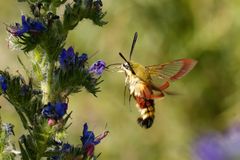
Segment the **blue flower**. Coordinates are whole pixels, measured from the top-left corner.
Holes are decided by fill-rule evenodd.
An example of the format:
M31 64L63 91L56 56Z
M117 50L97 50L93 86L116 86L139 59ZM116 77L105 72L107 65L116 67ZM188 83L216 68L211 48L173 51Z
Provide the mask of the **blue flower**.
M107 131L103 132L103 133L96 137L95 136L93 132L92 131L88 131L88 127L87 123L85 123L83 129L83 136L81 136L81 140L82 142L83 148L86 154L91 157L93 156L94 152L95 145L99 144L103 138L105 138L109 132Z
M7 88L7 82L4 76L0 75L0 83L2 91L6 92Z
M82 54L82 55L78 57L78 63L81 65L88 60L88 55L85 53Z
M46 105L45 106L42 110L42 115L46 118L48 118L56 120L61 119L66 113L68 107L67 103L56 102L58 103L54 104L49 103Z
M40 22L30 18L28 18L27 21L29 29L31 32L40 32L45 30L46 29L44 25Z
M70 153L72 148L73 148L73 146L67 143L64 143L62 147L61 151L65 153Z
M88 55L85 53L84 53L79 56L77 56L77 53L75 53L73 48L71 47L70 47L66 50L67 49L62 49L62 51L59 56L59 60L60 66L62 69L68 69L74 67L78 68L82 68L84 67L84 63L88 60Z
M62 118L65 114L67 110L68 106L67 103L63 103L57 102L55 106L55 111L57 119L58 119Z
M57 155L52 156L51 159L52 160L59 160L63 159L64 156L65 158L65 154L67 154L71 152L71 150L75 147L67 143L63 143L65 144L56 144L58 145L62 145L59 147L57 147L56 152L60 153Z
M54 106L50 103L49 103L46 105L45 106L42 110L42 115L46 118L54 118L55 116L54 110L55 110Z
M67 49L63 49L61 53L59 59L61 69L62 68L66 68L71 65L74 65L77 57L76 56L75 52L74 54L74 49L71 47L70 47L66 50Z
M89 69L89 72L92 73L93 73L99 76L100 75L101 75L104 70L106 66L105 62L101 60L99 60L93 64Z
M193 148L194 154L194 160L225 160L240 159L240 154L239 150L240 146L240 126L234 126L224 134L218 133L213 133L205 135L198 139L196 143Z
M93 132L92 131L88 131L88 127L87 123L84 124L83 133L83 137L82 135L81 139L83 146L87 146L86 145L91 143L95 145L101 142L99 141L95 141L95 136Z
M44 25L40 22L33 19L29 18L26 19L26 18L23 14L21 18L22 20L22 25L21 25L18 23L15 24L15 26L9 26L7 29L12 35L17 36L21 36L25 33L30 33L28 32L32 33L44 31L46 29Z

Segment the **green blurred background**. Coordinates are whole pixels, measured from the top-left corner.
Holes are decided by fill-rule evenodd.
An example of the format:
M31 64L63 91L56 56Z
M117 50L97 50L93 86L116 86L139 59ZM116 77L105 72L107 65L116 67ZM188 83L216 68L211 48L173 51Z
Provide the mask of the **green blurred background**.
M67 40L66 47L73 46L76 51L92 54L96 51L100 52L89 61L93 62L98 59L104 59L107 63L122 62L122 60L118 55L119 50L128 55L134 32L139 32L139 38L135 48L133 59L145 65L157 64L184 57L197 59L198 63L194 70L181 80L173 83L169 90L181 93L177 96L168 96L163 100L156 100L156 117L153 126L147 130L140 128L136 122L138 115L134 100L130 105L123 103L124 74L109 72L105 72L103 76L104 81L101 85L102 92L96 98L85 91L70 97L70 110L73 110L72 119L73 123L69 130L68 138L69 142L75 144L80 143L79 137L82 133L82 126L84 122L88 122L90 129L94 130L96 134L102 132L106 127L110 134L103 142L96 147L96 152L102 152L100 159L130 160L191 160L191 147L196 137L211 130L221 130L232 123L237 122L240 118L240 102L239 98L240 92L240 73L239 69L240 59L240 0L203 0L199 1L185 0L131 0L111 1L103 0L104 8L107 12L106 20L110 23L103 27L94 26L90 21L86 20L79 24L75 30L71 31ZM28 8L23 4L18 3L14 0L8 1L0 0L0 69L7 69L16 75L18 69L23 75L24 73L17 61L18 54L29 64L23 54L19 51L11 51L8 46L6 28L5 24L19 22L21 13L28 14ZM3 121L15 124L16 140L24 132L17 114L2 97L0 103L2 107L1 112ZM60 15L64 14L60 11Z

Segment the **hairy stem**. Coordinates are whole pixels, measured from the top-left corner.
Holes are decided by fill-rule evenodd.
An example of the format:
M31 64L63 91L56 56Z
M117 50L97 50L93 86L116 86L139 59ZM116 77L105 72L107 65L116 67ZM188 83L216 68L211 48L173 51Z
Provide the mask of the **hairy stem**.
M47 74L45 82L42 82L43 98L43 104L48 104L46 103L50 102L54 101L54 97L52 93L53 76L54 63L53 62L49 62L49 64L47 70Z

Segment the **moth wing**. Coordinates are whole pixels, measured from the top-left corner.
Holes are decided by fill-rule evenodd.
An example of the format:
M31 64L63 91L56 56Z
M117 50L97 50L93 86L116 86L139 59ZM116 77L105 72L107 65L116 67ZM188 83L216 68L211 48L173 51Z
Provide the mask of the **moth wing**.
M163 64L159 65L146 66L147 73L148 72L151 76L152 77L156 77L162 79L166 81L174 81L179 79L183 77L192 70L195 65L196 65L197 61L192 59L178 59L180 60L175 60L168 63Z

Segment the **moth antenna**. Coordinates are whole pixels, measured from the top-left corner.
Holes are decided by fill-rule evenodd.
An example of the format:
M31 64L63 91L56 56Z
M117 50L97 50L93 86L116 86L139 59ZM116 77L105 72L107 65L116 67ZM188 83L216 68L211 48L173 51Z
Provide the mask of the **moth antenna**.
M129 66L132 73L133 74L135 75L135 73L131 65L130 64L122 54L120 51L119 54Z
M135 32L132 44L129 56L130 61L131 59L135 45L138 37L138 33L136 32Z
M126 59L120 51L119 54L121 57L121 59L122 57L124 61L128 63L129 63L127 59L126 61Z

